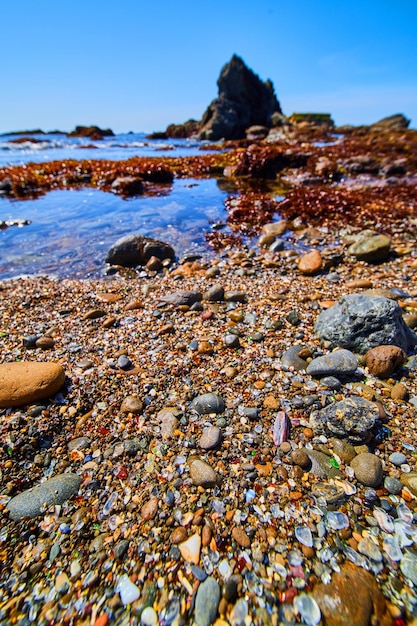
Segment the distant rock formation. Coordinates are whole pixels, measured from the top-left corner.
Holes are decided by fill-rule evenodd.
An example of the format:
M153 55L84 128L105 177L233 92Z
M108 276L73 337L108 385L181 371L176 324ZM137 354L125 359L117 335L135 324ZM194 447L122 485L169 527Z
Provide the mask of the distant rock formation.
M232 139L244 138L246 129L252 126L271 126L271 118L274 112L282 113L280 105L275 95L273 84L270 80L263 82L252 70L248 68L240 57L233 55L232 59L222 69L217 83L218 87L218 96L209 106L205 112L201 121L201 126L199 134L200 139L216 140L221 138Z
M372 130L380 131L384 131L406 130L409 126L410 120L406 118L403 114L395 114L390 116L386 117L371 125Z
M68 137L87 137L94 140L99 140L106 136L114 136L113 130L109 129L102 129L97 126L76 126L75 130L67 134Z
M273 83L269 80L264 82L250 69L246 65L240 57L234 54L230 61L222 69L217 83L218 87L218 97L212 101L206 110L201 121L190 120L184 124L178 125L171 124L164 133L168 137L183 137L196 136L200 139L215 141L221 139L238 139L246 137L246 130L252 127L264 127L269 128L283 117L281 108L274 91Z

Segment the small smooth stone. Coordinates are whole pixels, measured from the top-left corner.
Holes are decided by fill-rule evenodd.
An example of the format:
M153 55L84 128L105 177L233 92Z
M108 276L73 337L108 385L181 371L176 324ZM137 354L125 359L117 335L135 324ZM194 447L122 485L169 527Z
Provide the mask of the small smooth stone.
M159 506L159 499L155 497L152 498L143 505L141 509L141 514L144 521L150 520L154 518L158 510Z
M118 357L117 364L117 366L121 369L125 371L130 369L132 367L132 363L131 360L125 355L123 354Z
M5 408L32 404L38 401L49 397L57 393L63 385L65 380L65 372L60 364L48 362L21 361L21 362L4 363L0 365L0 407Z
M154 608L150 606L146 606L142 612L140 622L142 626L158 626L160 622L159 621L158 616Z
M262 230L265 234L270 235L276 236L278 237L284 234L288 227L288 222L285 220L280 220L282 221L269 223L263 225Z
M366 366L372 375L382 379L389 378L393 373L396 370L404 364L407 357L405 352L399 347L391 345L382 345L371 349L366 354Z
M330 462L330 457L326 454L317 450L310 450L306 448L304 449L311 462L311 466L309 470L310 473L321 478L338 478L342 477L340 470L332 466Z
M210 465L201 459L196 458L189 461L190 472L190 476L192 481L194 485L201 486L206 488L213 487L220 481L216 473Z
M400 476L400 480L403 485L407 487L412 494L417 496L417 472L410 472L408 473L402 473Z
M398 467L406 463L407 459L407 458L403 453L397 452L393 452L389 457L390 462L394 465Z
M137 600L140 596L140 591L138 587L132 582L127 574L123 574L118 581L117 590L119 592L122 604L125 606L132 603Z
M401 481L396 478L390 477L386 477L384 481L384 487L388 492L389 493L394 495L398 495L401 493L403 485L402 485Z
M89 447L91 443L90 439L86 436L82 436L80 437L75 438L68 442L68 452L82 450Z
M406 386L402 383L399 383L395 384L391 391L391 398L394 400L400 400L398 401L406 400L408 396L408 391Z
M143 409L143 403L138 396L134 395L129 395L124 398L120 407L120 411L125 414L132 413L137 415L142 413Z
M216 413L217 414L222 413L225 409L225 405L223 399L215 393L208 393L196 397L192 402L190 408L195 411L201 415L212 413Z
M334 439L332 443L333 443L333 449L334 453L338 455L343 462L349 464L352 460L357 454L355 450L354 446L345 441L338 439Z
M185 561L189 561L197 565L198 565L200 559L201 543L201 538L199 534L194 534L184 541L178 544L178 548L182 557Z
M251 544L250 538L249 537L243 528L237 526L233 528L232 532L232 536L234 540L238 543L238 545L244 548L249 548Z
M53 338L51 337L41 337L36 340L36 347L41 349L43 350L47 350L51 349L55 346L55 342Z
M71 586L70 579L69 581L67 574L64 572L62 572L56 577L55 582L55 589L56 589L58 593L63 594L67 593L69 590Z
M217 285L213 285L207 292L206 291L203 297L205 301L212 302L220 302L224 300L224 288L222 285L216 284Z
M221 444L222 434L221 429L216 426L211 426L206 428L203 432L199 442L200 447L207 450L213 449L219 446L220 442Z
M175 528L173 532L171 533L170 540L172 544L178 544L184 542L187 538L187 533L186 529L182 526L178 526L180 527Z
M29 517L33 518L42 514L44 504L47 506L61 504L77 493L81 484L81 477L76 474L70 473L64 473L56 476L40 484L21 493L13 498L8 502L7 507L13 520L18 520L25 517Z
M294 464L299 466L304 469L308 469L311 465L311 461L309 456L308 455L305 450L301 449L298 448L291 453L291 459Z
M382 462L376 455L366 452L358 455L352 460L350 465L354 471L356 479L365 486L372 487L378 487L382 481L383 475Z
M282 354L281 359L283 365L288 368L291 367L298 371L302 370L306 370L308 365L307 361L303 358L299 356L307 347L303 345L296 345L289 348Z
M370 263L380 261L387 259L390 253L391 241L388 236L380 234L374 234L370 236L366 235L362 237L359 236L357 241L348 248L348 253L356 257L357 260L362 260Z
M104 310L98 309L92 309L88 311L83 315L82 319L83 321L101 318L106 316L106 312Z
M342 385L339 379L334 376L326 376L323 378L321 378L320 383L321 385L326 387L331 390L336 391L340 390L342 386Z
M322 269L323 262L321 254L318 250L312 250L312 251L304 255L299 259L298 264L298 269L302 274L307 276L314 275Z
M24 347L28 349L33 349L36 347L36 343L38 339L38 335L28 335L30 336L25 336L22 341Z
M314 359L308 364L307 371L308 374L316 378L320 378L328 376L336 376L345 378L350 377L354 374L358 366L358 362L353 353L345 349L340 349Z
M302 593L294 598L293 606L300 615L304 621L307 626L315 626L320 623L321 619L321 612L319 607L316 602L312 596L305 593Z
M238 336L234 334L226 334L224 337L224 342L226 347L233 348L239 347L240 345L240 341Z
M215 578L209 576L205 581L201 583L198 589L196 597L194 615L194 620L195 626L210 626L214 621L216 617L220 600L221 593L219 584Z

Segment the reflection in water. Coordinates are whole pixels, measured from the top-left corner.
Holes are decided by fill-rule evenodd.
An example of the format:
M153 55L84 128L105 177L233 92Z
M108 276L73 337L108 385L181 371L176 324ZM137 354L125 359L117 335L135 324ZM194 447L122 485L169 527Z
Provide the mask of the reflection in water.
M167 196L159 193L152 196L139 196L126 200L112 194L90 189L75 191L55 191L35 200L15 201L0 199L0 220L18 219L30 220L31 224L22 228L10 228L0 232L0 278L34 273L55 274L61 277L99 277L105 268L104 259L108 249L117 239L125 235L137 233L161 239L174 247L178 257L190 252L208 252L204 234L210 230L210 224L225 221L226 216L224 203L227 193L219 189L215 180L175 180L171 193Z

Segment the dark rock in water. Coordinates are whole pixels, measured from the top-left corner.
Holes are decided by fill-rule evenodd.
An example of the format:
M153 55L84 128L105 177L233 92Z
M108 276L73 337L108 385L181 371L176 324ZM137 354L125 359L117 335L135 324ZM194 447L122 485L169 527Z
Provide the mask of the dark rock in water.
M77 474L69 473L64 473L51 478L43 483L23 492L11 499L7 505L10 515L13 520L17 520L26 517L35 517L41 514L45 505L47 506L61 504L73 495L77 493L81 483L81 479Z
M92 139L101 139L106 136L114 136L113 130L109 129L102 129L95 125L89 126L83 126L81 125L76 127L74 130L67 134L67 136L72 137L88 137Z
M404 130L408 128L411 121L402 114L395 114L390 116L386 117L371 125L370 128L377 131L385 131Z
M118 240L110 249L106 258L106 262L112 265L119 265L125 267L134 267L139 265L143 266L148 262L151 257L156 257L161 260L172 259L176 256L173 249L169 244L140 235L129 235Z
M364 442L368 439L370 431L379 417L379 409L375 404L360 397L354 396L331 404L318 411L313 411L310 415L310 424L315 433L337 438L347 441L353 445L357 445Z
M191 119L182 124L170 124L167 128L165 132L165 137L178 138L186 138L195 135L199 132L200 122Z
M143 192L143 184L141 179L131 176L127 176L125 177L119 177L114 180L111 186L111 191L125 197L138 195Z
M219 91L219 95L209 106L203 116L199 135L200 139L218 140L222 138L229 139L237 139L245 137L245 129L257 125L271 127L271 117L274 112L282 113L280 105L275 95L273 84L268 80L264 82L248 68L240 57L234 55L230 61L222 68L220 76L217 82Z
M329 341L332 347L342 347L364 355L369 349L382 345L395 345L407 352L417 343L417 336L404 322L401 309L397 303L384 297L358 294L350 294L341 298L338 303L320 314L315 325L315 330L322 341Z
M0 194L5 194L3 195L11 194L12 190L12 183L10 178L4 178L4 179L0 181Z

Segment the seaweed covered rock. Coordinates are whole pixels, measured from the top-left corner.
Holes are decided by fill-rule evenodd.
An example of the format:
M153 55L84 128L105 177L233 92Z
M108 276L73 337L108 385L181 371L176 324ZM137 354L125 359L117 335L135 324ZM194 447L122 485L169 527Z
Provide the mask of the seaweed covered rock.
M382 345L396 345L406 352L412 348L417 342L417 336L404 322L401 309L397 303L387 298L380 296L370 296L359 294L350 294L343 297L333 306L320 314L315 325L315 330L322 341L328 341L332 347L341 347L364 355L370 349Z
M271 126L271 118L274 112L282 113L280 105L276 97L272 82L268 80L264 82L250 69L246 65L240 57L233 55L232 59L222 69L217 83L218 87L218 96L209 106L203 115L199 137L201 139L217 140L222 138L229 139L237 139L245 137L245 130L252 126Z
M156 257L162 261L166 259L172 260L175 256L174 250L169 244L147 237L140 235L129 235L118 240L110 249L106 258L106 262L112 265L119 265L125 267L133 267L146 265L151 257Z

